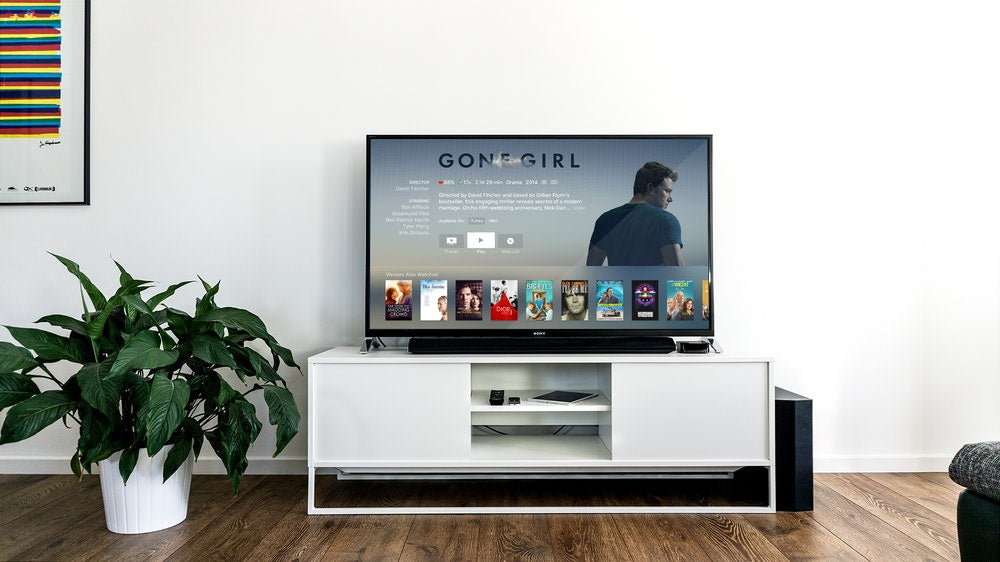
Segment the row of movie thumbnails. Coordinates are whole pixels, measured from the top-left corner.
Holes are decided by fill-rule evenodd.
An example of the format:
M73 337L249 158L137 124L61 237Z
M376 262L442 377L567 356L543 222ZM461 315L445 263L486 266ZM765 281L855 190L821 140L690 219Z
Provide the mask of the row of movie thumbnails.
M523 301L520 297L518 280L490 280L488 296L483 294L485 280L422 280L385 280L385 321L410 321L417 318L421 321L552 321L558 318L562 321L589 321L592 316L598 321L624 321L627 314L633 321L688 321L709 319L709 281L702 280L697 302L695 293L696 285L694 280L671 280L662 283L658 280L602 280L592 282L585 280L525 280ZM559 303L553 298L557 288L560 295ZM597 299L591 307L591 295Z

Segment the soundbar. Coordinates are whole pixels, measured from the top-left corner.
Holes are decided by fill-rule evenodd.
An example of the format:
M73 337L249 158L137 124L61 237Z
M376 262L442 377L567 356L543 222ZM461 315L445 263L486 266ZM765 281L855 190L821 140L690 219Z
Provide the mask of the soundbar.
M557 337L498 337L413 337L409 340L408 351L414 354L481 354L485 353L506 354L535 353L668 353L675 351L676 347L672 338L665 336L587 336Z

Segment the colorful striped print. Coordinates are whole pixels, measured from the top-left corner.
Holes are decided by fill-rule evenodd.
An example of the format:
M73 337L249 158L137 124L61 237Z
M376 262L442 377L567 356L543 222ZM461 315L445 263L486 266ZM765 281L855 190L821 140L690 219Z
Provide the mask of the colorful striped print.
M47 0L0 0L0 138L58 138L61 121L61 22L59 1Z

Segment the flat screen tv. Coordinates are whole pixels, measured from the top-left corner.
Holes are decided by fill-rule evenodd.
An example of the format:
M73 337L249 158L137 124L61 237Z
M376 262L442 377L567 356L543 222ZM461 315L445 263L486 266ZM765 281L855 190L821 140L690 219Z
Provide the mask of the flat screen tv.
M712 289L712 136L708 135L371 135L367 136L367 227L366 338L410 337L410 351L468 351L642 351L663 351L649 342L670 342L672 336L714 336Z

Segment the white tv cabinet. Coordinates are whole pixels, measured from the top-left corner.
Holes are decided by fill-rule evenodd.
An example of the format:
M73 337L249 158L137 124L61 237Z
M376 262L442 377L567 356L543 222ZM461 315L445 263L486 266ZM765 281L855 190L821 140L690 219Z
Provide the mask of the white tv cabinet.
M308 358L308 513L313 514L371 513L598 512L775 512L774 459L774 387L771 360L714 354L530 355L412 355L402 351L383 350L361 355L356 348L336 348ZM727 474L748 465L768 468L768 504L760 507L607 506L431 507L319 507L315 506L315 475L334 472L341 478L527 476L565 477L592 474L647 477L668 473ZM591 435L474 435L473 426L554 426L589 427ZM571 406L526 402L530 396L553 389L597 391L599 396ZM520 396L523 404L494 406L488 404L489 389L504 389L507 397Z

